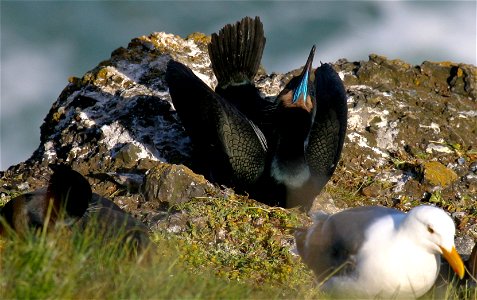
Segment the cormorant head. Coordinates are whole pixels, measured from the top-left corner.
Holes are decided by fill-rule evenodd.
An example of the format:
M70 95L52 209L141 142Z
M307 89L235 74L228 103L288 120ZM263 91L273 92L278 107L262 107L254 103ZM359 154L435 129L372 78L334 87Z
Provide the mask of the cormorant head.
M313 86L312 82L310 78L313 60L316 47L317 46L313 45L306 63L300 75L293 78L289 82L278 96L278 100L283 106L288 107L292 107L301 108L311 113L314 105L313 97L312 94Z

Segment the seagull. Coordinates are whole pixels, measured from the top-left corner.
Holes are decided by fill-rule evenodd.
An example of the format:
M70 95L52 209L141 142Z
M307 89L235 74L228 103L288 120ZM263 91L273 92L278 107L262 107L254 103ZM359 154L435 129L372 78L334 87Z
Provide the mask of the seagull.
M321 290L335 297L342 298L418 298L431 289L439 273L441 254L447 260L454 271L462 279L465 272L463 261L456 250L454 242L455 226L449 215L441 208L425 205L412 208L407 214L391 208L372 206L353 208L331 215L322 213L315 216L315 222L310 228L299 230L295 233L298 252L304 262L315 274L320 285Z

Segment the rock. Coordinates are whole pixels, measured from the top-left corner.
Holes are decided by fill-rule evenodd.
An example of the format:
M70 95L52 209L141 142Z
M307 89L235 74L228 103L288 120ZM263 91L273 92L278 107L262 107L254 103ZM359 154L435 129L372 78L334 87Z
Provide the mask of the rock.
M424 180L431 184L431 185L445 187L456 181L458 178L457 174L452 170L446 167L440 163L435 161L430 161L432 162L427 162L423 164L423 168Z
M205 197L215 190L215 187L205 180L204 176L195 174L188 168L182 165L160 164L159 165L151 169L146 176L145 181L143 194L146 202L167 203L172 205L188 201L192 198L199 197Z
M409 179L405 184L403 188L406 192L406 196L407 196L412 200L422 200L426 198L426 190L424 186L416 180L414 179Z
M472 172L476 173L477 171L477 161L472 162L469 166L469 170Z
M372 183L371 185L364 187L361 191L364 196L369 197L376 197L380 195L382 187L377 183Z
M316 200L313 204L308 213L308 215L312 216L316 214L318 212L324 212L328 214L331 214L336 213L342 210L342 208L337 207L335 202L333 198L330 194L325 191L318 195Z

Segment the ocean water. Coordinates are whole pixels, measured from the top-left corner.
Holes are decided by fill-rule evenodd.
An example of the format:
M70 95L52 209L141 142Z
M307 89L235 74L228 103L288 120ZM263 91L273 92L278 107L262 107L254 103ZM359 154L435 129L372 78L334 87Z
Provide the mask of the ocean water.
M218 31L224 24L234 22L245 16L260 16L264 25L267 40L263 63L268 72L284 72L303 65L312 45L317 44L315 62L333 62L341 58L352 60L366 60L371 52L417 64L425 60L462 62L476 65L476 1L416 1L412 2L370 1L256 1L252 2L212 1L205 2L193 1L51 1L0 1L0 170L27 159L39 145L40 127L51 105L66 85L68 76L80 76L97 65L101 61L108 58L113 50L128 43L134 37L157 31L163 31L184 36L197 31L209 34Z

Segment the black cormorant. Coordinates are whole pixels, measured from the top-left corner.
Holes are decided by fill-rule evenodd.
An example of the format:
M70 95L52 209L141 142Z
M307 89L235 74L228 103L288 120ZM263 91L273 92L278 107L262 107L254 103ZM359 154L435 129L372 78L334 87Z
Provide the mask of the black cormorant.
M215 182L236 188L240 192L248 192L252 198L268 204L289 207L299 206L305 210L309 209L313 200L332 175L340 156L346 128L346 95L342 82L330 65L324 64L312 74L312 63L315 50L314 45L300 75L293 78L273 102L263 99L254 84L254 78L257 72L265 43L262 24L257 16L254 20L247 17L233 25L228 24L216 34L212 34L209 50L213 70L218 80L215 92L199 79L187 66L172 60L167 64L166 79L174 106L193 144L193 169Z

